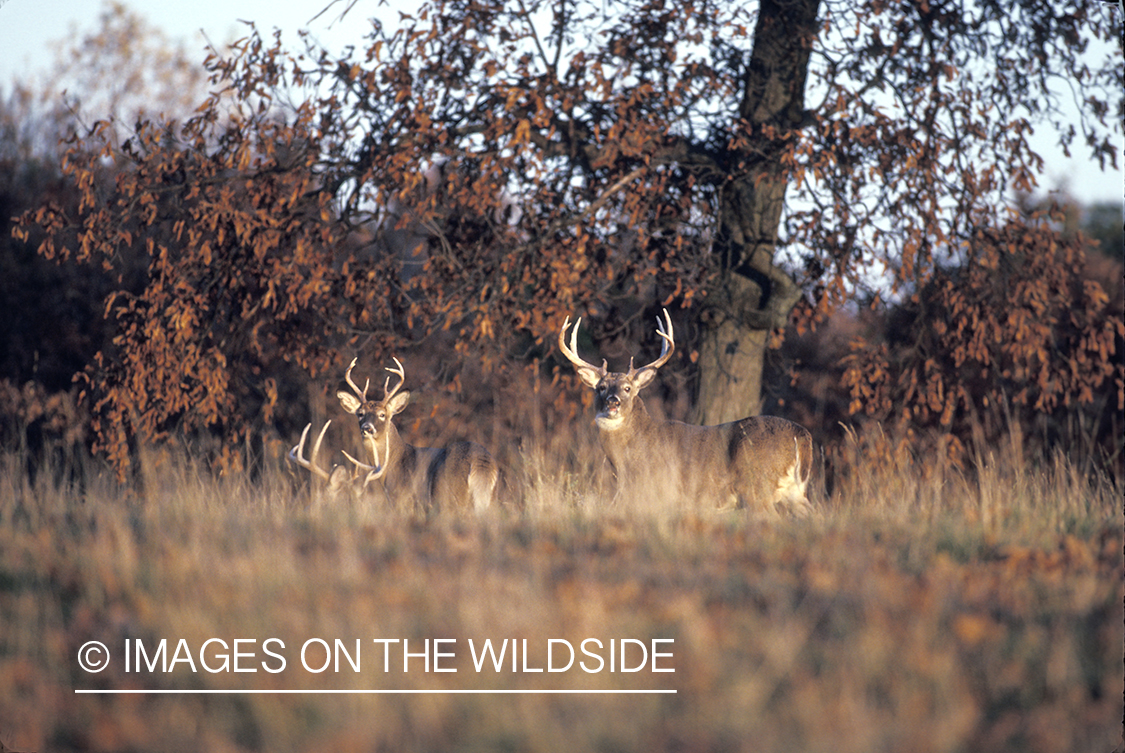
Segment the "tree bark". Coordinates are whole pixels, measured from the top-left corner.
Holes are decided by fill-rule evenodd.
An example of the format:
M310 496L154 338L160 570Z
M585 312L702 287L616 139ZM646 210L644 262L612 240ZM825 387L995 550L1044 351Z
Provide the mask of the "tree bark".
M805 123L804 97L811 47L816 35L819 0L763 0L760 8L751 55L745 70L739 117L749 134L742 146L726 155L730 165L728 181L721 192L715 248L724 270L718 288L709 292L701 320L700 377L695 422L710 425L760 413L764 359L770 329L784 326L802 290L773 263L787 184L783 159L793 142L788 136Z
M697 413L696 422L702 425L715 425L760 413L764 358L769 332L768 328L748 327L736 318L721 313L709 296L709 308L703 324L699 360L699 398L696 404ZM741 297L756 301L760 290L756 285L738 276L729 275L724 282L727 288L720 294L728 298Z

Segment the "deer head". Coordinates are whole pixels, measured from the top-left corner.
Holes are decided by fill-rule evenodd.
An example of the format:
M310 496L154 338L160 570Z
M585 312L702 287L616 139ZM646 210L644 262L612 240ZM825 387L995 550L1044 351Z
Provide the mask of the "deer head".
M596 422L600 430L612 431L627 424L633 412L637 393L652 381L658 369L670 359L675 347L672 325L668 311L664 309L664 322L657 316L657 333L663 340L661 354L657 359L637 370L631 357L628 373L608 372L606 360L599 368L583 360L577 354L577 343L580 318L575 322L569 347L566 342L566 332L569 326L569 316L565 321L559 337L560 350L575 367L580 380L595 391Z

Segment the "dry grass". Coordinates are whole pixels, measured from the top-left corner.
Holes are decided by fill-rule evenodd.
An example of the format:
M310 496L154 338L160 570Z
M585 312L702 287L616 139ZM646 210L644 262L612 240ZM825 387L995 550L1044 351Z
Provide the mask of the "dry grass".
M88 473L82 491L45 478L31 483L17 458L5 457L0 486L0 745L22 751L494 751L1112 751L1122 743L1123 529L1120 484L1083 475L1062 455L1040 469L1027 466L1002 447L969 470L931 466L875 433L856 436L828 456L837 480L815 519L760 521L743 516L655 515L601 507L604 486L585 482L598 461L579 440L527 454L520 479L524 512L480 518L395 516L364 503L316 504L279 469L260 478L215 479L182 460L151 468L143 496ZM671 638L673 673L475 672L466 641L528 639L530 667L544 666L547 640ZM172 673L124 672L122 650L127 639L201 647L207 639L257 639L257 653L243 666L262 667L261 642L270 637L284 641L285 672L213 673L179 662ZM76 695L74 689L677 689L676 695L352 695L284 694ZM455 673L401 671L400 652L386 674L375 638L453 639ZM299 646L314 637L362 642L362 671L309 673L299 665ZM115 656L107 671L90 675L78 667L78 650L87 640L102 640Z

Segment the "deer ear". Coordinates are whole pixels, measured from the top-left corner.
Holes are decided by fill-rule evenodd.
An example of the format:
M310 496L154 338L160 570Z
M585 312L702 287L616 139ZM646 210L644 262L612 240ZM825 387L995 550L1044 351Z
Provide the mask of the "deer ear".
M405 409L409 401L411 393L407 391L396 393L385 406L389 414L392 416L396 415Z
M580 366L576 368L576 372L582 382L590 388L595 388L604 374L593 368Z
M649 384L656 376L656 369L645 368L634 374L633 381L634 388L639 391Z
M361 403L358 398L349 392L341 390L337 392L337 396L341 404L345 411L354 415L361 405Z

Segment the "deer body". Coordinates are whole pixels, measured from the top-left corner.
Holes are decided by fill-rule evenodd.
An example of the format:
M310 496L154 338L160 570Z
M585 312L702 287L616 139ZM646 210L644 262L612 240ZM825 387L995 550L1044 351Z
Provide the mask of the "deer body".
M577 357L577 321L569 348L564 342L569 319L560 334L560 346L584 383L595 391L595 419L601 444L618 480L618 496L626 495L631 502L694 503L705 509L753 508L774 512L780 505L801 516L811 512L806 493L812 465L813 446L811 436L805 428L776 416L751 417L716 426L698 426L651 417L638 393L654 379L657 369L669 359L675 347L670 319L665 310L666 330L662 322L657 330L664 341L661 356L650 365L622 373L593 366Z
M475 443L465 441L453 443L443 448L418 448L404 441L391 420L408 405L410 392L398 392L404 378L401 364L395 359L398 370L387 368L401 379L395 389L386 389L383 400L369 401L366 397L366 384L362 391L351 381L352 361L345 378L355 394L341 390L336 394L343 408L357 417L370 465L348 457L358 467L369 470L363 485L380 484L388 499L396 506L419 504L425 509L435 508L482 511L492 505L499 475L498 467L486 449Z
M319 466L317 456L330 421L324 426L316 440L310 457L305 457L305 446L311 426L306 426L300 441L288 454L290 461L309 470L323 485L330 500L349 492L356 496L377 488L396 508L409 509L415 507L482 511L493 503L499 477L498 466L485 448L472 442L455 442L443 448L418 448L404 441L391 420L408 405L410 392L399 392L404 380L404 369L396 358L397 369L387 368L400 379L394 388L389 388L389 377L384 387L384 397L379 401L367 399L368 382L362 390L352 381L351 374L356 362L354 358L344 377L354 393L341 390L336 393L343 408L358 419L368 463L343 453L354 467L351 471L339 464L329 472Z
M395 506L417 504L425 508L455 509L480 511L490 506L497 480L497 468L487 450L478 444L466 441L454 442L443 448L415 447L401 438L393 424L388 424L385 440L363 431L363 437L368 456L374 457L376 443L380 448L380 459L387 469L381 477L368 479L367 485L381 485L386 496Z

